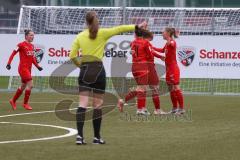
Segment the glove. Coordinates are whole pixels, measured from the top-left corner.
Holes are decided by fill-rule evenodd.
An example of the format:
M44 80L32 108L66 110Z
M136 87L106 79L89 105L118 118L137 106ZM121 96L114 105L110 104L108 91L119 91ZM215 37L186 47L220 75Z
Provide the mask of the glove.
M6 67L9 71L11 69L11 65L9 64L8 63Z
M38 70L41 71L44 69L42 67L38 67Z

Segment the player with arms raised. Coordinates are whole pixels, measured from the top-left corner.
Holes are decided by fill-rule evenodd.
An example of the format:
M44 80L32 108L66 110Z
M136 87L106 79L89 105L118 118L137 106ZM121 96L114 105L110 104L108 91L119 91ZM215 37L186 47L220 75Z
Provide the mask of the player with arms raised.
M167 41L167 42L164 47L165 48L157 48L153 47L153 49L159 52L165 53L165 57L166 75L166 82L169 88L171 99L173 106L173 108L171 112L172 113L182 114L185 113L184 106L183 95L179 85L180 81L180 71L177 63L176 56L176 49L177 47L176 42L174 39L174 38L178 38L179 32L174 28L165 28L164 32L163 33L163 39Z
M11 63L14 57L18 52L19 54L20 60L18 68L18 71L21 78L22 83L20 87L17 90L14 96L10 101L11 107L12 105L13 110L16 110L16 103L17 99L21 96L22 92L26 89L25 94L23 105L23 107L27 110L32 110L32 108L28 103L31 92L31 90L33 86L32 78L31 74L32 64L34 64L40 72L42 69L43 68L39 66L36 60L35 53L34 45L32 44L34 37L34 32L30 30L25 30L25 41L22 42L17 45L17 47L12 53L8 61L6 68L9 70L11 69Z
M166 113L161 110L160 109L159 88L159 79L156 70L155 71L154 57L163 58L162 56L157 54L156 52L151 49L152 47L151 43L149 41L153 39L153 33L145 29L141 28L137 28L135 31L135 39L131 44L132 55L133 59L132 68L132 73L136 81L137 85L136 89L132 89L125 97L125 100L119 99L118 104L120 111L122 111L123 105L127 102L135 97L137 97L137 114L146 115L147 115L151 114L147 111L146 106L146 92L147 86L149 86L152 92L152 99L155 107L154 114L157 115L164 114Z

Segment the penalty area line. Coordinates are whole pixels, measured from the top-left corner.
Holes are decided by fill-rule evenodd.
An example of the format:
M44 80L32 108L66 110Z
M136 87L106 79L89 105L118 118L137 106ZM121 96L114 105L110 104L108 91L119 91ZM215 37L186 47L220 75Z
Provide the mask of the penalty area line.
M47 137L42 138L28 139L17 140L7 141L0 141L0 145L1 144L15 143L26 142L43 141L48 140L64 138L76 135L77 134L77 130L72 128L63 127L61 126L51 125L41 124L27 123L23 123L7 122L0 122L0 124L10 124L21 125L36 126L47 127L60 129L68 131L68 133L63 135Z
M51 104L54 103L52 104L59 103L59 101L48 101L44 102L40 101L33 101L28 103L33 104L42 104L40 103L45 104ZM0 101L0 105L2 103L6 104L4 103L9 104L9 101L3 101L1 103ZM77 102L73 102L73 104L79 103Z
M15 114L1 115L0 114L0 118L11 117L19 116L28 115L41 114L48 113L63 112L68 111L77 110L78 107L69 109L57 110L52 110L46 111L32 112L19 113ZM102 108L106 107L110 107L114 105L107 105ZM92 109L94 107L85 107L88 109Z

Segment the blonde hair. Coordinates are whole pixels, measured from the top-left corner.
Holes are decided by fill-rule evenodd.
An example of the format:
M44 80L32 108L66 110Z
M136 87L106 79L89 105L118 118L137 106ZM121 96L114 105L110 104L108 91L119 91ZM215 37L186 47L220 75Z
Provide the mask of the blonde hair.
M169 33L171 37L178 38L179 36L178 30L177 32L175 28L166 27L168 28L165 28L165 31Z

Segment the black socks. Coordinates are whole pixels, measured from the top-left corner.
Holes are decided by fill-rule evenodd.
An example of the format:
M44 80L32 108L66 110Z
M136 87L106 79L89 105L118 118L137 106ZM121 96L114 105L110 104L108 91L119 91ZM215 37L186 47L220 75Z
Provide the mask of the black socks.
M83 137L83 129L85 118L85 116L86 108L79 107L77 110L76 117L77 125L78 135L82 137Z
M98 138L99 139L101 138L100 133L101 124L102 118L102 109L94 109L93 111L93 115L92 119L94 120L92 120L94 131L94 137Z
M101 124L102 118L102 109L93 109L92 121L93 125L94 133L94 137L98 138L99 139L101 138L100 133ZM83 137L83 129L85 118L86 110L88 109L80 107L77 110L76 116L77 124L78 135L82 137Z

